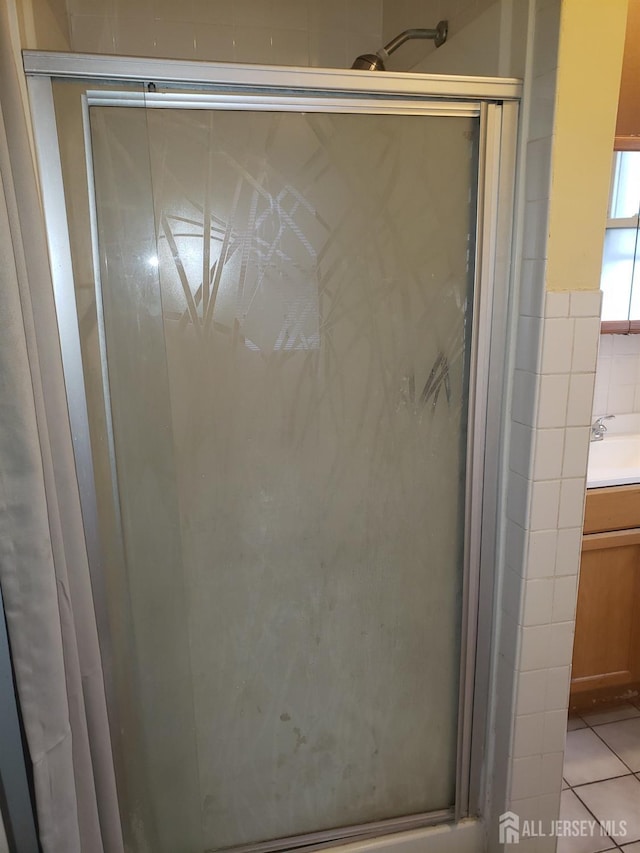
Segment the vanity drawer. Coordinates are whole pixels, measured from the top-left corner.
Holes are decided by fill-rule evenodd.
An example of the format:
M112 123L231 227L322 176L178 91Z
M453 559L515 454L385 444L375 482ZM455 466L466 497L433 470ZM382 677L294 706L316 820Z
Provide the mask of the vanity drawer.
M616 486L587 490L585 510L584 533L589 534L640 527L640 485L635 485Z

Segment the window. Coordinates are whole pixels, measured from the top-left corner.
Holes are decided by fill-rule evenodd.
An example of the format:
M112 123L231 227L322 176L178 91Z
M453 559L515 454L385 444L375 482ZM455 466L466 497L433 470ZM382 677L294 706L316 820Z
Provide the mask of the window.
M602 319L604 332L640 332L640 251L639 228L640 196L640 152L615 152L607 225L604 248L601 284L603 295Z

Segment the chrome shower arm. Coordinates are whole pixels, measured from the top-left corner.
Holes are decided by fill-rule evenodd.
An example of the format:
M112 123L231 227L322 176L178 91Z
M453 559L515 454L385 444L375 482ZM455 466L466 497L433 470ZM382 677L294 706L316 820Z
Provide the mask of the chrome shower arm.
M435 29L416 28L403 31L383 47L378 50L376 54L363 54L357 57L351 67L356 70L385 71L385 60L405 42L414 39L433 39L436 47L440 46L447 40L448 30L448 21L441 20Z
M447 37L448 21L440 21L435 29L417 28L406 29L394 38L378 52L384 58L397 50L403 44L408 40L417 39L433 39L437 48L445 42Z

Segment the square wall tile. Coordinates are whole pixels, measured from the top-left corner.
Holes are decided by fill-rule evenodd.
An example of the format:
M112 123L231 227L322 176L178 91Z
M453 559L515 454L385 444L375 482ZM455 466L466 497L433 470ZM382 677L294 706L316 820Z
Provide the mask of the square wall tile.
M573 528L582 526L584 513L584 507L586 496L586 486L585 477L580 478L568 479L562 480L560 498L560 505L558 519L558 526L561 528Z
M548 578L546 579L539 579L527 580L524 587L524 595L522 624L528 626L545 625L551 621L554 597L554 579Z
M308 32L309 26L309 5L308 0L271 0L271 26L283 29L303 30ZM381 25L378 31L381 32Z
M564 427L566 422L567 409L569 393L569 382L570 378L568 374L559 374L557 375L544 375L540 377L539 403L537 414L537 424L538 428L557 427Z
M512 763L511 790L511 798L514 799L526 798L538 795L541 791L542 764L541 755L537 754L521 758L515 758Z
M555 573L556 553L558 534L556 529L533 531L529 534L529 543L527 565L527 578L531 579L549 577Z
M586 477L590 438L591 432L589 427L585 426L583 427L573 427L565 429L562 472L562 476L566 478L582 478Z
M565 621L567 622L552 623L551 628L550 653L548 665L557 667L570 665L572 660L574 633L574 621Z
M513 756L517 758L538 754L542 752L544 720L546 716L542 713L536 714L516 716L514 733Z
M599 289L595 291L575 291L571 293L570 315L574 317L591 317L600 319L601 311L602 293Z
M347 28L347 3L343 0L310 0L309 12L311 28L317 30L332 30L336 32L346 32Z
M271 30L272 62L278 64L305 67L309 65L309 41L307 31L281 28Z
M67 0L66 6L69 15L113 15L115 7L113 0Z
M114 49L117 54L135 56L155 56L157 52L155 32L154 26L150 26L148 18L121 17L114 24Z
M115 52L115 36L112 18L100 15L79 15L71 14L70 19L70 28L71 44L73 51L91 53L110 54Z
M550 655L551 631L552 626L548 625L540 625L542 626L522 627L522 639L520 659L520 669L524 671L540 669L545 670L550 664Z
M530 530L543 530L557 527L561 484L559 480L535 481L531 489L531 503L529 521Z
M541 793L551 793L555 792L560 797L562 782L563 760L564 756L562 751L546 752L542 755Z
M599 353L599 357L613 357L613 343L614 335L602 334L600 337Z
M607 359L609 370L609 374L607 378L610 384L617 385L624 385L635 384L637 380L638 368L638 357L635 355L622 355L620 356L615 356L611 359Z
M547 72L534 76L532 80L531 91L529 125L529 140L552 136L554 115L556 80L556 68Z
M567 426L589 426L591 421L594 385L594 374L590 373L584 373L582 374L574 374L570 377L568 402L567 407L567 418L566 422Z
M381 0L349 0L345 4L347 11L347 27L350 32L359 33L371 33L374 31L381 35L382 32L383 20L383 5Z
M596 370L596 385L600 384L608 388L611 381L612 366L614 358L613 354L611 356L600 353L598 356ZM635 356L625 356L621 358L628 358L635 362ZM635 376L634 376L628 381L635 381Z
M578 573L582 540L582 526L571 528L558 530L557 535L557 552L556 557L555 572L557 576L574 575Z
M349 67L354 57L349 58L347 46L347 32L343 29L319 29L312 26L309 35L309 47L310 65L318 67L335 67L342 68Z
M594 420L598 417L608 412L608 388L600 388L596 385L594 396L592 412L592 420ZM636 394L636 401L638 399ZM637 401L635 405L637 406Z
M547 672L543 669L527 671L518 673L516 692L516 714L527 714L543 712L547 706L546 704L547 688Z
M571 667L568 664L563 666L553 666L546 671L545 709L548 711L555 710L562 710L566 718L566 710L568 703Z
M543 374L569 373L571 369L573 341L573 332L574 320L567 318L552 318L545 320L544 327L543 346L541 368Z
M156 20L153 25L155 34L156 56L170 58L197 59L196 43L197 24L191 22L177 21Z
M612 340L613 355L620 355L631 354L638 355L640 352L640 336L636 335L613 335L605 337L610 337Z
M606 414L626 414L633 413L635 404L635 384L621 385L612 385L609 388L607 399Z
M564 446L565 438L564 429L538 429L535 434L535 452L533 470L533 479L539 480L559 479L562 475Z
M545 318L565 318L569 316L570 296L569 292L547 292L545 302ZM528 143L531 145L538 145L542 143L550 148L551 140L540 140L533 143Z
M580 317L575 319L572 364L572 372L595 372L600 332L600 318L584 318Z
M555 70L558 64L558 52L560 28L560 3L537 4L536 23L533 54L533 66L535 75Z
M575 619L576 606L577 600L577 589L578 575L567 575L566 576L555 578L553 599L552 622L566 622Z
M257 2L254 0L234 0L230 5L233 11L234 23L241 27L270 28L272 19L272 6L271 2ZM329 4L333 0L327 0Z
M560 807L560 797L561 791L556 781L551 792L546 794L542 794L539 799L540 818L547 824L558 819Z
M274 55L272 47L271 33L268 28L260 26L235 26L235 49L236 61L242 63L266 64L274 63Z
M196 38L196 58L205 61L229 62L235 60L235 30L234 26L224 25L198 24Z

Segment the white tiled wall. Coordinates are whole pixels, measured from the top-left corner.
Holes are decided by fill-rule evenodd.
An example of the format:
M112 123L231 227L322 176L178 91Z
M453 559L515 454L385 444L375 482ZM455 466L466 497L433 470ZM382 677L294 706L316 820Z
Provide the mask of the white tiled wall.
M594 418L607 414L617 415L631 413L640 413L640 335L607 335L601 335L597 366L593 413Z
M90 0L68 0L71 46L73 51L264 64L336 67L349 67L359 53L377 51L382 39L382 0L232 0Z
M523 299L514 375L504 573L502 595L502 651L498 674L498 688L506 705L513 702L513 714L498 715L498 727L512 718L513 733L496 731L504 750L509 742L509 770L503 780L505 805L523 817L546 821L556 819L558 814L574 627L592 398L599 326L600 292L547 293L540 311L532 307L533 300ZM553 849L552 839L527 839L517 849L541 851Z
M449 31L451 38L455 37L472 21L491 5L498 5L496 0L385 0L382 36L384 43L388 43L396 35L406 29L418 27L425 28L434 28L442 18L449 21ZM412 41L405 44L387 61L387 67L391 70L410 70L420 63L436 49L432 41ZM475 74L486 73L477 68ZM490 45L484 44L484 50L490 49ZM452 69L447 73L455 73Z
M573 641L589 438L599 332L600 292L545 293L547 222L553 136L553 114L559 26L560 0L535 0L535 38L529 46L529 73L524 96L524 191L519 214L522 252L515 274L519 292L511 390L510 437L504 536L504 567L496 604L500 614L500 635L496 665L493 764L488 820L489 850L497 849L497 815L509 808L524 818L549 821L558 817ZM523 839L516 850L540 853L555 850L554 838Z

